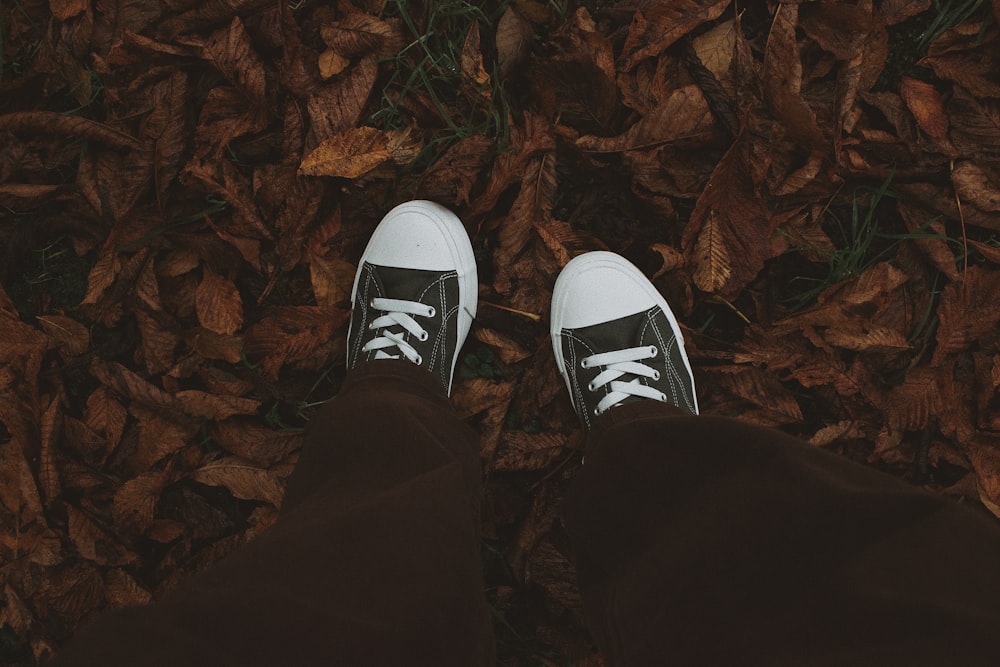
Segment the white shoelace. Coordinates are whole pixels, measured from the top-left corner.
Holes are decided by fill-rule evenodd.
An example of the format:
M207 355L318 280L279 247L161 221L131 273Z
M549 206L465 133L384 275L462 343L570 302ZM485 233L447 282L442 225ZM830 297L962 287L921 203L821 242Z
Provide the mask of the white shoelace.
M399 359L401 355L411 362L422 365L422 357L405 339L405 333L388 331L389 327L399 326L422 342L427 340L429 334L411 316L434 317L436 313L435 308L419 302L376 297L371 300L370 305L373 309L384 313L372 321L368 327L371 331L380 329L379 335L366 343L362 348L363 353L376 350L375 359ZM397 348L400 354L390 354L391 348Z
M656 357L658 352L656 346L643 346L592 355L581 359L582 368L605 367L586 388L594 393L606 385L610 385L608 394L599 401L594 413L599 415L631 396L648 398L664 402L668 401L666 394L642 383L639 377L644 377L659 381L661 373L639 361ZM638 376L629 381L619 379L626 375Z

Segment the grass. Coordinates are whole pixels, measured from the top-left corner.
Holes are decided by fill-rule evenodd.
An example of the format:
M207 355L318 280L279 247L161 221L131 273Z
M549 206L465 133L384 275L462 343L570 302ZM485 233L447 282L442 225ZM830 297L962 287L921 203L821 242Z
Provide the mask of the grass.
M410 126L410 119L403 108L405 100L423 94L427 96L444 125L427 143L413 163L418 168L432 164L453 142L469 136L482 134L496 141L501 147L507 145L509 108L506 95L495 63L483 65L491 68L488 94L489 104L456 104L462 94L461 54L464 42L470 28L478 22L482 35L491 35L507 3L499 3L493 11L465 0L446 0L430 3L425 25L410 13L412 4L401 0L389 0L385 17L397 16L403 22L409 42L399 53L385 60L394 64L392 72L383 89L380 107L370 118L370 123L383 129L400 129Z
M8 67L12 76L17 77L23 74L27 64L33 59L40 49L42 30L23 9L19 1L15 0L5 7L6 3L0 3L0 85L4 82L5 77L8 73ZM40 36L21 45L15 56L8 61L5 56L5 49L9 47L6 41L6 34L8 27L7 16L16 11L20 12L32 26L33 33Z
M51 299L51 305L71 313L84 297L91 264L87 259L77 256L68 237L59 237L44 246L32 249L24 270L14 277L9 286L9 295L22 317L31 317L39 314L38 299L44 296Z
M889 189L893 177L891 174L878 188L859 188L852 200L849 225L845 225L837 215L831 212L827 214L835 224L840 236L838 248L830 249L811 246L793 249L797 251L807 250L823 254L827 260L827 271L821 278L796 277L791 280L790 284L812 283L811 287L786 298L785 303L793 311L799 311L813 304L822 292L843 281L860 274L884 259L904 240L929 239L944 240L961 248L961 241L945 236L925 231L936 219L930 219L915 232L901 233L882 232L879 205L883 199L898 197ZM871 196L864 208L859 201L858 192L866 192ZM959 256L955 259L960 264L963 258Z
M893 90L904 75L926 78L927 70L915 64L925 56L930 45L945 32L952 29L973 17L979 11L989 6L982 0L935 0L932 8L913 17L895 26L889 26L889 55L875 90ZM980 31L981 35L991 24L993 19L991 12L987 11L983 15L984 22Z

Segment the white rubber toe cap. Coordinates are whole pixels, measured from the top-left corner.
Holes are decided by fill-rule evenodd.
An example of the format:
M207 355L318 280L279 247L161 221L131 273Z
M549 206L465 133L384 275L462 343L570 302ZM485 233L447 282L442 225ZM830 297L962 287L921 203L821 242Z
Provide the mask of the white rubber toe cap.
M467 274L475 265L467 234L460 219L448 209L431 201L413 200L396 206L381 221L372 236L362 261L381 266L441 271L458 270L460 275Z
M552 336L556 336L564 329L577 329L617 319L644 311L656 305L666 308L665 300L635 266L617 254L604 251L594 251L577 256L564 267L557 280L553 291L552 312L550 325Z

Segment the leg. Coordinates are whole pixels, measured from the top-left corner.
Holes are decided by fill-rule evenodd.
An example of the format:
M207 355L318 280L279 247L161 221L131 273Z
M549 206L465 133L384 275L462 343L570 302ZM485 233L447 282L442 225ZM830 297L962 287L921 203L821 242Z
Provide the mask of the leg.
M455 360L476 312L476 269L471 245L459 218L432 202L408 202L391 211L377 228L361 260L355 281L347 360L351 372L341 393L312 420L303 453L289 484L277 525L244 549L151 607L115 611L80 635L56 664L79 665L487 665L493 662L493 643L483 588L479 548L480 473L476 435L459 421L448 400Z
M680 328L664 299L636 268L618 256L599 252L578 256L565 267L554 288L551 327L556 359L584 428L591 433L585 462L565 501L566 522L577 553L580 584L589 625L609 665L695 664L806 665L994 665L1000 655L1000 529L992 519L776 432L723 418L700 417Z
M478 537L480 476L476 435L457 419L441 385L429 374L406 361L373 361L351 374L342 393L313 420L278 523L254 542L150 607L115 610L81 632L55 663L69 665L394 665L425 664L467 666L491 664L493 647L482 577Z
M577 551L579 576L589 625L610 666L658 664L666 655L678 664L839 665L994 665L1000 652L1000 532L992 520L946 498L932 495L774 431L723 418L696 417L650 403L622 407L608 413L592 434L586 461L566 501L566 519Z

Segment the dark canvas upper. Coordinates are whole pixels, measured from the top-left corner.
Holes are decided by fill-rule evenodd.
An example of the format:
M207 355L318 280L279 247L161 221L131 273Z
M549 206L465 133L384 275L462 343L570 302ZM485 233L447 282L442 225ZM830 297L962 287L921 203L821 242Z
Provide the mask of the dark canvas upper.
M640 382L653 387L667 395L667 402L696 415L692 379L681 355L680 344L667 317L658 305L643 312L579 329L565 329L561 331L562 349L566 370L570 383L572 401L587 430L591 428L596 404L611 390L607 384L596 391L590 391L587 386L604 369L600 367L581 368L581 359L595 354L636 347L654 345L658 351L656 357L640 362L660 372L660 379L640 378ZM622 403L648 399L628 396ZM621 381L631 380L634 376L622 376Z
M400 327L389 327L390 331L405 334L405 339L422 357L422 366L440 380L445 387L449 386L458 332L459 288L457 271L443 272L378 266L365 262L362 267L355 300L348 346L347 368L353 368L358 362L375 358L376 351L361 352L365 343L376 337L380 331L368 329L370 323L384 313L370 307L373 298L388 298L415 301L434 307L436 312L433 318L417 317L413 318L430 334L423 342Z

